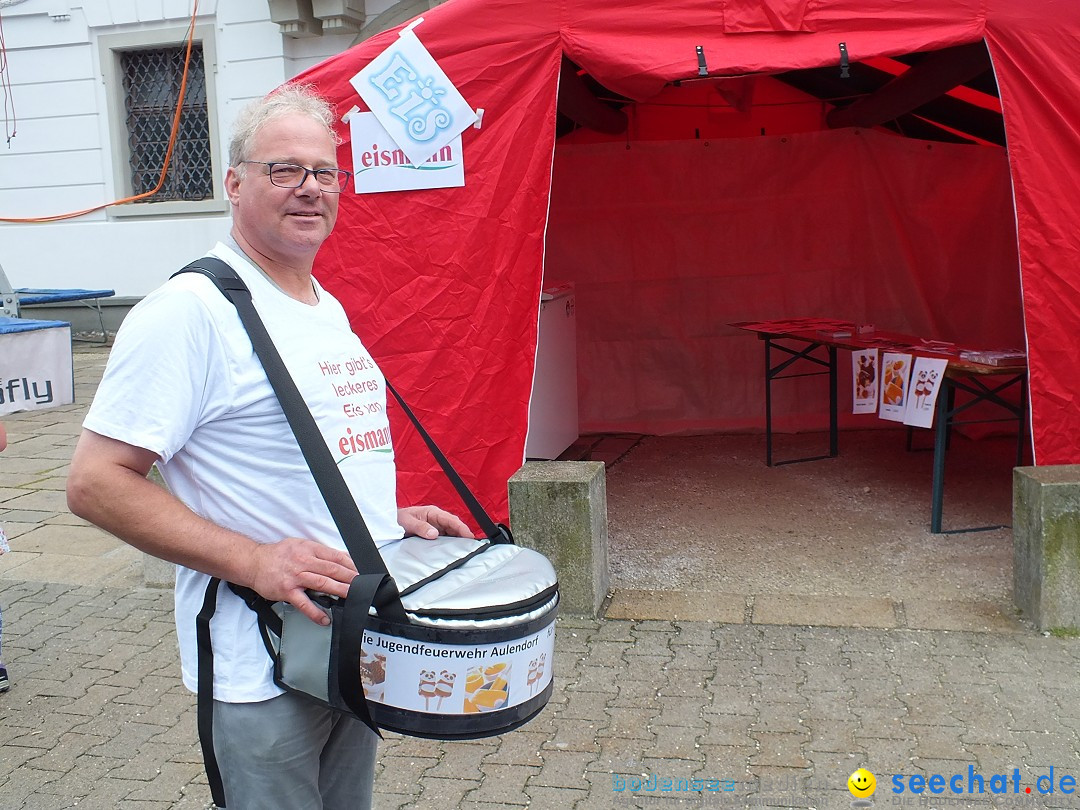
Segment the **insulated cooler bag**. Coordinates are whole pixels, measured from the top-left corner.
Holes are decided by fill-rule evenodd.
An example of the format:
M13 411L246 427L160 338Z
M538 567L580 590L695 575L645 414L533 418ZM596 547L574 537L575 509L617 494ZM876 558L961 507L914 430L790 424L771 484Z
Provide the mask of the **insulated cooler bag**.
M380 552L398 588L407 621L381 618L371 609L361 635L359 655L333 640L335 626L343 628L339 600L320 596L317 601L332 614L330 627L316 625L288 603L275 603L273 610L282 623L281 637L265 633L275 658L275 674L280 685L315 697L332 707L347 698L346 691L362 689L372 721L379 727L408 735L444 739L465 739L505 733L528 721L541 710L551 696L555 621L559 596L555 572L543 554L511 544L456 538L425 539L410 537L383 546ZM328 650L351 656L343 661Z

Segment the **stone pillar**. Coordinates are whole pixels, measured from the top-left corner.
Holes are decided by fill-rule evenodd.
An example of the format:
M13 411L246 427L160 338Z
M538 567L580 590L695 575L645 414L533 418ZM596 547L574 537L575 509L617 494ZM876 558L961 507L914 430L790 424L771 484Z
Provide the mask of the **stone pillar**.
M142 563L144 585L148 587L167 588L173 588L175 584L175 577L176 565L172 563L153 556L144 552ZM150 480L163 488L167 488L156 466L152 466L148 476Z
M149 554L143 553L143 575L144 585L148 587L171 588L175 586L175 577L176 565L172 563L153 556Z
M1041 630L1080 631L1080 465L1015 467L1013 477L1014 604Z
M534 461L527 463L508 480L511 529L518 544L541 552L552 561L560 581L560 614L576 616L597 617L608 594L610 580L607 551L606 469L601 461Z

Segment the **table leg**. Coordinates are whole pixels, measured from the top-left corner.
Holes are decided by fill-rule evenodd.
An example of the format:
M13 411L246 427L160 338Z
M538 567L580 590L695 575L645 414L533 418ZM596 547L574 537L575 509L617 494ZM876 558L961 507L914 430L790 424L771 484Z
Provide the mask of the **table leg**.
M838 455L838 378L837 348L829 345L830 407L830 432L829 457L834 458Z
M943 498L945 459L948 435L950 427L950 397L952 385L950 379L944 378L943 383L945 390L940 392L936 405L937 409L936 418L933 464L931 532L935 534L941 533L943 505Z
M1025 441L1027 422L1027 378L1025 374L1020 381L1020 396L1018 410L1018 436L1017 445L1016 466L1022 466L1024 458Z
M771 391L772 377L771 354L771 340L765 337L764 341L765 349L765 395L766 443L767 467L773 467L772 417L772 408Z
M805 348L796 350L779 343L774 343L772 336L762 334L761 338L765 345L765 406L766 436L766 462L768 467L835 457L838 453L838 440L837 347L828 347L828 359L812 354L825 345L817 342L808 342ZM772 411L772 382L777 379L788 379L798 377L819 376L829 374L830 382L830 450L828 454L778 461L774 460L773 447L774 443ZM800 360L826 369L821 371L797 373L787 373L789 368ZM788 356L774 366L772 362L773 348Z

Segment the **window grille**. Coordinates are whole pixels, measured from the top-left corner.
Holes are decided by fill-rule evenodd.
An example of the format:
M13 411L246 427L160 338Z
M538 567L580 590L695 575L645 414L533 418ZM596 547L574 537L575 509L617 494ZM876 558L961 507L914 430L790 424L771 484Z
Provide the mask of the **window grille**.
M183 74L186 46L125 51L120 54L128 136L131 185L133 194L147 193L157 185L167 150ZM195 201L213 198L213 181L205 73L202 48L195 42L192 50L184 101L177 138L164 184L157 193L139 202Z

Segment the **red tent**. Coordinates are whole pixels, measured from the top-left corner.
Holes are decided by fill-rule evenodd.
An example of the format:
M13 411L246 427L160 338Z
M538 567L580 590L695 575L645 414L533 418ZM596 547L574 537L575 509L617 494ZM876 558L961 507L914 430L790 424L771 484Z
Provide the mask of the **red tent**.
M845 318L982 348L1026 348L1029 356L1032 437L1037 464L1080 463L1080 358L1069 346L1079 329L1080 201L1080 5L1062 0L673 0L662 4L604 0L534 3L521 0L451 0L425 13L416 34L472 107L484 109L482 125L462 134L466 185L460 188L343 196L339 224L316 265L320 278L345 303L354 327L462 473L499 518L506 517L506 481L523 461L541 287L555 281L577 284L582 429L666 433L759 427L762 419L759 342L725 325L732 321L808 315ZM897 136L877 124L919 104L917 99L861 127L853 104L847 120L835 118L844 103L841 70L874 64L904 67L907 55L963 51L974 46L992 60L1008 149L985 137L957 138L958 143ZM305 72L294 81L313 82L340 110L366 109L348 80L396 38L396 30L379 35ZM422 446L395 415L403 500L454 503ZM580 129L557 139L561 111L599 129L618 130L616 108L629 124L618 136L601 138ZM969 78L941 66L926 70L921 93L942 94ZM828 71L832 88L825 101L790 78ZM795 394L791 402L794 429L810 423L813 410ZM353 167L347 127L340 165Z

